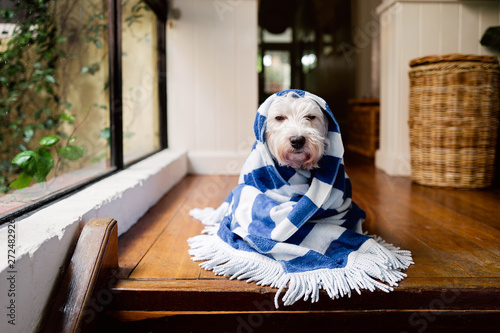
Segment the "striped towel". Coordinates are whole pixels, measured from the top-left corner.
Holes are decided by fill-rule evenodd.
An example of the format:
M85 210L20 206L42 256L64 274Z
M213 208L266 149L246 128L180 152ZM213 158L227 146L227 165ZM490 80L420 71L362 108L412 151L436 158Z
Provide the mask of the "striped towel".
M284 305L290 305L300 299L318 301L320 289L324 289L332 299L348 295L354 290L359 293L361 289L390 291L407 275L401 272L413 263L410 252L401 250L377 237L370 237L362 233L361 225L365 218L365 213L352 200L351 183L344 170L343 155L344 150L338 125L330 109L323 99L310 93L298 90L287 90L270 96L258 109L254 127L256 141L242 169L237 186L217 210L210 208L192 210L190 214L206 225L204 234L188 239L193 261L203 261L200 266L217 274L278 288L275 298L275 306L278 307L279 296L283 289L288 289L282 299ZM307 98L315 101L329 118L329 145L319 163L319 168L312 171L306 171L278 165L271 155L265 141L265 123L269 107L276 97L293 92L296 98Z

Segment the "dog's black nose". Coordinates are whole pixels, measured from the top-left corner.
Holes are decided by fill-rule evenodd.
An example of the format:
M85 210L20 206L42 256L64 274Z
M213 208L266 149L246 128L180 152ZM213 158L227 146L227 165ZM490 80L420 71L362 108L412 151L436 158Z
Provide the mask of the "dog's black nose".
M290 142L293 148L298 149L302 148L304 146L305 142L305 137L303 136L294 136L290 138Z

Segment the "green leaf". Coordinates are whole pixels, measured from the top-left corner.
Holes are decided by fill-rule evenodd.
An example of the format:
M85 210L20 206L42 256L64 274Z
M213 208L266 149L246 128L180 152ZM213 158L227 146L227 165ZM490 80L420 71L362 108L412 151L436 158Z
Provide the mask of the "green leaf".
M54 165L53 159L50 153L47 149L43 148L39 148L36 152L36 170L33 177L38 183L46 181L46 177Z
M12 19L14 15L14 11L12 9L6 8L8 9L3 9L0 11L0 15L4 18L8 20L10 20Z
M56 83L56 81L54 77L50 75L46 75L45 78L46 81L54 84Z
M61 106L63 106L65 108L69 111L71 111L72 105L72 104L66 101L62 101L64 102L61 102Z
M59 131L58 132L57 130L56 135L62 139L67 139L68 137L68 136L65 132Z
M52 135L48 136L47 136L41 139L39 143L41 145L47 147L53 146L55 144L61 140L56 136Z
M99 134L99 138L104 138L108 140L110 139L110 128L108 127L109 128L102 129Z
M11 182L9 186L11 188L15 187L18 189L22 189L27 187L31 184L32 178L32 177L24 172L22 172L15 181Z
M20 167L24 170L28 165L30 160L35 157L35 152L30 150L27 150L20 153L15 156L11 163Z
M53 119L49 118L48 117L44 123L43 122L43 127L49 129L51 129L53 127L54 123Z
M81 74L85 74L88 73L92 75L93 75L100 70L100 65L99 63L95 63L88 66L84 66L81 71Z
M53 159L48 150L44 148L40 148L35 152L28 150L20 153L12 160L12 164L14 164L22 168L24 173L29 176L34 178L36 182L41 182L45 181L47 175L50 171L54 164ZM14 186L21 188L17 185L25 185L26 179L21 179L19 184L16 182ZM31 177L30 180L31 183Z
M60 156L69 160L74 161L80 158L84 155L84 148L80 146L69 145L69 146L58 149L57 152Z
M34 130L31 125L26 125L23 132L24 141L29 143L34 135Z
M68 115L68 114L64 112L62 113L61 114L61 119L67 121L71 123L73 123L75 119L74 116Z
M107 106L105 105L100 105L96 103L95 102L93 106L97 108L104 109L102 110L107 110Z

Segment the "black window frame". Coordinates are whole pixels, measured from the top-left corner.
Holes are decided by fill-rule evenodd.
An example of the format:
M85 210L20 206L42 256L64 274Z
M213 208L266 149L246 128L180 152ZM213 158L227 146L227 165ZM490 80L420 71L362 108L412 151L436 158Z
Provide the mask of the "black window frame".
M107 0L108 26L109 89L110 125L110 168L101 174L89 180L74 185L66 189L58 191L48 196L6 214L0 218L0 225L16 219L24 215L29 214L50 204L73 194L142 160L168 147L167 128L167 104L166 59L166 29L168 9L168 3L160 0L142 0L155 14L157 18L157 60L159 99L159 139L161 148L127 164L124 163L123 142L123 125L122 58L122 0Z

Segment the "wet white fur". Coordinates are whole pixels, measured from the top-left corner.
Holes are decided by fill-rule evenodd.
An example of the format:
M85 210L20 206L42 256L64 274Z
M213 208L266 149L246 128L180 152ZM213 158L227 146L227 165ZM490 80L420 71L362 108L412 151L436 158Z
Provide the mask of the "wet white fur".
M303 169L308 170L318 167L318 162L322 155L328 143L327 137L328 127L328 122L325 116L317 104L310 99L293 97L295 93L291 92L286 95L279 97L271 104L266 121L266 139L269 150L280 165L286 165L298 169ZM305 142L304 147L297 149L293 148L289 139L295 136L305 136ZM283 117L283 120L277 119L277 117ZM311 115L315 119L310 119Z

